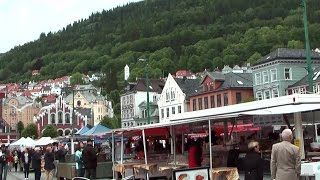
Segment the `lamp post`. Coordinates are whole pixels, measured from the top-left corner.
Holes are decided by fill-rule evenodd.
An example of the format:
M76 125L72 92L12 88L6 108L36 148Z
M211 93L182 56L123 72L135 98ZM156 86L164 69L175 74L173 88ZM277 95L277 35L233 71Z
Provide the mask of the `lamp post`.
M307 66L308 74L309 92L312 93L313 93L313 72L311 64L311 56L309 40L308 27L307 12L307 8L306 1L304 0L302 0L302 5L304 10L303 13L303 18L304 26L305 38L306 56Z
M147 62L145 68L144 66L145 76L146 85L147 97L147 124L150 124L150 108L149 93L149 82L147 68L148 68L148 64ZM146 59L139 59L139 61L143 61L146 62Z

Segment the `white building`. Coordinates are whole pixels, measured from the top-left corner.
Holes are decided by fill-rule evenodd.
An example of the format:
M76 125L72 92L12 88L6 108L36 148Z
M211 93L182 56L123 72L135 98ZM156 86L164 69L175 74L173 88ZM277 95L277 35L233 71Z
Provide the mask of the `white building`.
M130 69L128 65L127 64L124 68L124 80L127 81L130 75Z
M135 126L144 125L148 123L147 112L147 95L146 82L144 79L140 79L134 84L129 84L126 90L127 92L121 95L121 119L122 127L131 127ZM158 109L157 102L161 93L164 83L160 80L150 80L149 87L149 99L150 105L149 103L150 111L149 109L150 115L150 124L157 123L159 122L159 113Z
M185 79L176 78L175 80L171 74L169 74L166 82L158 102L159 114L159 119L160 123L167 122L169 122L172 115L183 113L188 111L188 95L190 95L196 93L201 89L200 84L200 79L188 79L184 78Z

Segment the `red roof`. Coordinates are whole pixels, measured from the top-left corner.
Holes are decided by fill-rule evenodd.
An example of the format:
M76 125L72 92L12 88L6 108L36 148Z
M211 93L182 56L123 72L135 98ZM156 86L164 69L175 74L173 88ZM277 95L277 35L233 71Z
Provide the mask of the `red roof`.
M176 72L176 76L192 76L192 73L190 71L186 70L179 70Z
M52 103L56 102L56 96L52 95L48 95L50 96L47 96L46 101L48 103Z
M28 90L27 90L23 92L22 95L23 96L27 97L31 97L32 95L30 91Z

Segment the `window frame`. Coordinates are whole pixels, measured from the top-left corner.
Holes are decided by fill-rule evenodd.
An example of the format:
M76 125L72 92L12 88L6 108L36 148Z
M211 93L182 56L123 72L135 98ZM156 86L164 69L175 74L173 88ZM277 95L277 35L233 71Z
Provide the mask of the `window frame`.
M272 98L272 95L270 90L268 89L264 90L263 93L264 99L270 99ZM267 98L266 94L268 91L269 95L269 98Z
M222 99L220 98L222 98L220 93L219 95L218 93L217 98L217 107L221 107L222 105Z
M268 83L269 83L269 75L268 71L264 71L263 70L262 75L263 84Z
M261 85L261 72L257 73L255 73L255 85ZM259 78L259 83L258 83L257 79Z
M180 104L178 107L178 114L182 113L182 108Z
M223 102L224 106L228 106L229 104L229 100L228 93L223 93Z
M273 88L272 91L272 97L275 98L280 96L279 93L279 89L277 88ZM274 95L277 94L277 96ZM275 94L275 92L276 92L276 93Z
M211 95L210 98L210 106L211 108L215 108L215 95Z
M284 67L284 79L287 80L292 80L292 68L290 67ZM289 73L288 71L290 77L287 79L286 76L286 69L289 69Z
M256 94L256 100L263 100L263 93L261 91L257 91Z
M207 96L205 97L204 98L204 109L208 109L209 108L209 104L208 99L209 101L208 96Z
M193 111L196 111L197 107L196 108L197 102L196 103L197 99L193 99L192 102L193 108L192 106Z
M242 101L242 93L240 92L236 92L236 104L240 104ZM240 100L239 98L240 96Z
M274 69L270 69L270 82L274 82L277 81L277 70L275 67ZM275 78L274 80L273 76L274 74Z
M202 97L201 97L199 98L198 99L198 110L202 110L203 109L202 102Z

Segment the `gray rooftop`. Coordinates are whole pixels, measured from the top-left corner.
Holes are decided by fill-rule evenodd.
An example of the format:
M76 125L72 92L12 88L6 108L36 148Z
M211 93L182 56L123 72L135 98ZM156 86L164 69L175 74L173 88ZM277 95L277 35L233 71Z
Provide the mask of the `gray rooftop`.
M291 85L288 86L288 88L296 87L301 86L308 85L309 81L308 80L308 75L307 75L295 83ZM313 77L312 75L313 82L319 82L320 80L320 67L319 67L314 70L313 71Z
M80 93L88 102L92 103L97 101L106 100L106 97L105 97L101 95L95 95L92 93L85 91L81 92L79 92L75 93L75 97L77 93ZM72 96L74 95L70 94L64 99L69 103L72 102L73 97Z
M194 94L198 93L202 91L202 89L200 85L201 80L199 79L185 79L175 78L175 80L180 88L186 95L187 97L193 94Z
M304 49L295 49L283 48L279 48L274 51L268 54L257 61L254 65L254 66L268 62L271 62L278 59L284 59L295 60L299 60L306 59L306 50ZM320 60L320 54L316 52L312 51L311 52L311 59L316 60Z
M75 108L76 111L83 115L88 117L89 119L92 118L92 113L91 108Z

